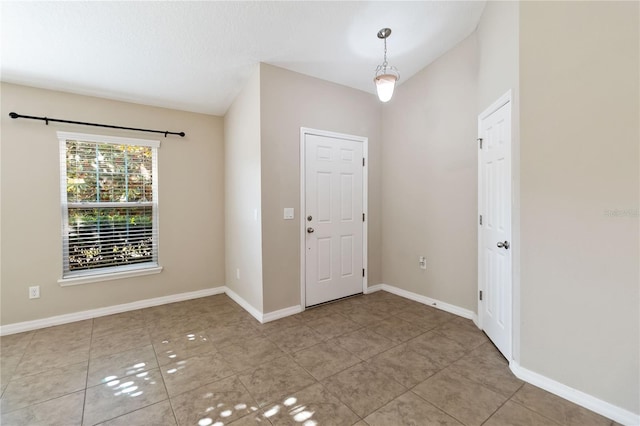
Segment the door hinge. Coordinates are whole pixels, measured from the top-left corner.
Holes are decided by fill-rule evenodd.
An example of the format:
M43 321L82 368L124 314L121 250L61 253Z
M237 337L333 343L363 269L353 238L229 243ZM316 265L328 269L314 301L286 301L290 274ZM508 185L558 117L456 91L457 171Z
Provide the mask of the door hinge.
M478 140L479 144L479 149L483 149L482 148L483 139L481 138L476 139Z
M483 292L481 289L479 292L479 300L482 301L483 299Z
M483 220L482 222L483 218L482 215L479 215L479 225L482 225L483 224Z
M365 165L365 159L363 156L362 162L363 168Z
M365 277L365 270L363 267L362 272L362 276Z
M363 213L362 216L362 221L365 222L365 213Z

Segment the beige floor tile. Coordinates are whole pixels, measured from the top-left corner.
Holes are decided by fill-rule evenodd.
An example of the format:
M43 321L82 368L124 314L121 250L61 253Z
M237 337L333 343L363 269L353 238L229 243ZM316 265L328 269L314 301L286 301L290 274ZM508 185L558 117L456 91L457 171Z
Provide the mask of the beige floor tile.
M210 306L227 305L237 306L238 310L242 308L234 302L230 297L225 294L219 294L198 299L195 299L203 302Z
M321 380L344 370L349 367L359 363L361 360L340 346L332 339L293 354L294 360L315 378Z
M158 364L152 346L148 345L140 348L136 348L115 354L90 359L87 386L89 387L109 382L124 377L133 375L145 371L158 368Z
M278 401L283 397L291 394L316 382L314 378L307 373L303 368L299 366L288 356L282 357L261 365L256 368L240 374L239 377L244 385L257 402L259 407L263 407L273 401Z
M395 313L395 316L413 324L425 330L431 330L444 324L452 320L454 317L453 315L443 311L423 305L412 305L412 306L404 310Z
M300 325L302 324L300 316L294 315L295 316L290 316L280 319L262 324L258 323L259 322L254 323L255 328L266 335L268 335L290 327Z
M446 323L434 330L436 332L446 337L459 343L467 349L473 349L489 341L488 337L469 320L465 323L454 320Z
M390 317L386 319L372 324L366 327L395 343L403 343L422 334L426 331L418 326L396 317Z
M375 310L370 308L365 304L360 305L355 305L352 307L346 309L340 313L350 320L361 325L366 326L389 317L389 314Z
M171 402L179 425L215 424L219 422L226 424L258 410L256 403L240 381L236 376L232 376L206 385L171 398Z
M572 426L578 426L587 425L596 426L603 425L607 426L611 424L611 420L561 398L546 391L529 384L526 384L513 396L512 401L517 402L534 411L563 425Z
M289 394L282 399L264 407L265 415L273 425L298 425L303 424L330 425L351 425L361 419L320 384L320 382L309 387Z
M0 357L9 357L13 356L22 355L28 346L35 334L34 330L29 332L19 333L11 335L0 336Z
M146 328L133 329L115 332L99 337L92 339L90 354L90 358L95 358L118 353L132 349L151 345L151 340Z
M557 426L559 424L532 411L512 401L507 401L498 411L485 422L483 426Z
M85 407L83 421L83 425L92 425L112 419L167 399L167 395L160 371L156 369L112 381L105 384L89 388L86 392Z
M406 388L372 367L364 363L360 363L322 381L321 383L359 416L363 418L384 405L406 391Z
M273 343L266 338L255 338L246 340L219 349L219 353L221 353L225 361L237 372L249 369L284 355L285 353Z
M186 334L197 333L209 326L202 318L195 318L188 316L182 316L174 320L168 319L160 320L151 324L147 324L147 331L152 341L162 340L180 333Z
M86 385L87 363L83 363L75 364L20 378L15 378L10 381L0 401L1 412L6 413L68 394L79 391L84 389Z
M382 290L329 303L267 324L261 324L224 294L148 308L14 335L0 337L0 424L23 425L77 425L83 415L85 425L164 425L220 423L236 425L310 424L368 424L389 426L467 423L489 425L620 425L518 380L511 372L504 357L471 321ZM173 415L180 413L181 422Z
M162 373L168 394L172 396L178 395L185 392L219 380L232 375L233 371L217 352L210 354L197 355L162 367Z
M184 315L188 315L188 312L185 312L182 310L175 309L171 306L175 304L169 304L165 305L161 305L148 308L141 310L145 321L148 327L153 327L153 325L162 322L166 322L177 321L184 318Z
M230 324L217 324L212 327L206 329L205 333L212 343L217 348L221 348L238 343L244 340L264 337L263 333L258 330L255 325L247 321L241 321Z
M305 323L317 320L324 317L335 313L332 307L333 304L329 303L331 304L322 305L305 309L304 311L296 315Z
M394 315L399 312L403 311L407 304L391 299L382 298L380 299L366 302L366 306L372 310L385 313L385 314Z
M127 312L95 318L93 324L93 339L97 338L115 331L121 331L145 327L145 316L141 309Z
M318 333L323 336L324 339L329 339L351 332L355 331L363 327L362 325L354 322L339 314L330 314L325 315L315 319L307 321L306 324L308 326Z
M89 339L83 339L82 341L74 342L64 346L53 346L48 350L41 349L35 352L30 346L23 356L14 373L14 377L21 377L33 374L37 374L45 371L83 362L86 362L89 358Z
M246 311L235 306L231 307L227 306L217 308L218 310L209 313L205 316L202 317L206 319L208 326L216 324L225 325L230 325L242 322L248 322L256 326L260 324L253 316Z
M344 308L350 309L356 306L361 306L365 304L367 296L368 295L359 294L341 299L330 304Z
M244 310L240 311L230 306L223 305L216 307L217 311L212 311L200 314L198 314L198 318L203 324L205 330L212 326L218 325L222 325L226 326L248 321L251 320L257 322L253 317ZM192 318L193 314L191 314Z
M371 366L397 381L407 388L410 388L418 384L434 374L440 369L434 362L423 356L409 349L407 344L402 344L380 354L369 360L368 362Z
M155 351L159 365L162 366L188 358L192 356L216 352L215 346L204 332L196 333L178 333L163 339L153 341L153 347Z
M460 422L423 400L411 392L407 392L384 406L368 416L364 420L368 425L373 426L408 425L419 426L463 426Z
M324 340L322 336L306 325L297 325L295 326L286 328L272 333L268 335L268 339L274 343L282 350L287 353L291 354L319 343Z
M479 426L491 416L508 398L448 370L444 370L415 387L412 391L445 412L468 426Z
M250 414L232 422L227 425L232 426L256 426L254 425L263 426L270 426L271 424L261 411Z
M22 354L15 355L9 356L0 355L0 396L4 390L7 386L15 371L22 357Z
M97 426L135 426L139 425L168 426L176 426L177 424L170 404L168 400L166 400L140 409L100 424Z
M353 354L364 360L368 359L395 345L390 340L382 336L367 328L363 328L338 337L334 339L338 344Z
M69 346L78 346L89 341L91 337L93 320L86 320L42 329L36 331L28 346L27 350L31 352L41 352L50 350L53 348L63 348Z
M28 347L29 351L41 351L50 349L51 345L55 347L83 342L87 339L90 341L93 325L93 319L89 319L40 329L31 332L33 337L30 340Z
M443 368L465 355L468 351L465 347L458 343L434 332L428 332L417 337L407 342L410 349L426 357L436 365Z
M10 426L10 425L49 426L68 426L81 425L84 400L84 391L80 391L41 403L29 406L22 409L4 414L0 418L0 424Z
M496 360L483 355L469 355L462 358L451 365L451 370L463 376L507 397L510 397L525 383L514 376L505 360L496 363Z

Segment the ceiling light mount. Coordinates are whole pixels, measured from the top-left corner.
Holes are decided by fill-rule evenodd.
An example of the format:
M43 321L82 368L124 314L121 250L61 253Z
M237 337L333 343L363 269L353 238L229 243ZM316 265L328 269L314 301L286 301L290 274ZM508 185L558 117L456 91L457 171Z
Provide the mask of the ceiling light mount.
M392 30L389 28L383 28L377 33L377 37L381 39L385 39L389 37L391 34Z
M377 38L384 40L384 60L382 64L377 66L375 74L374 81L379 99L382 102L388 102L392 97L396 82L399 80L400 76L399 72L395 67L388 65L387 56L387 39L391 34L391 28L384 28L377 32Z

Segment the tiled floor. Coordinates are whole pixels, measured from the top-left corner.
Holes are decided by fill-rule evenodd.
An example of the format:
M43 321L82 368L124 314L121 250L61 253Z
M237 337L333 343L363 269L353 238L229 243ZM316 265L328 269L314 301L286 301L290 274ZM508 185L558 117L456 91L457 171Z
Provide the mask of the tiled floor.
M1 425L14 425L217 425L382 425L610 425L614 422L520 381L511 374L506 362L483 334L470 321L382 291L315 308L262 326L224 294L84 321L1 338Z

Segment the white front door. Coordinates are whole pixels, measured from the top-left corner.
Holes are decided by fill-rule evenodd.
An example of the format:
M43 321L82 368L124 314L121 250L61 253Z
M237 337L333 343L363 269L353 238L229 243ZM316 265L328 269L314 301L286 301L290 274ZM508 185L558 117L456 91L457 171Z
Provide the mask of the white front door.
M479 211L479 317L480 326L506 358L510 361L512 352L512 254L511 241L511 109L510 92L479 116L479 193L478 197Z
M307 133L303 133L304 153L304 233L305 254L304 258L305 278L305 306L310 306L363 292L363 242L364 222L363 183L363 150L364 140L360 140Z

